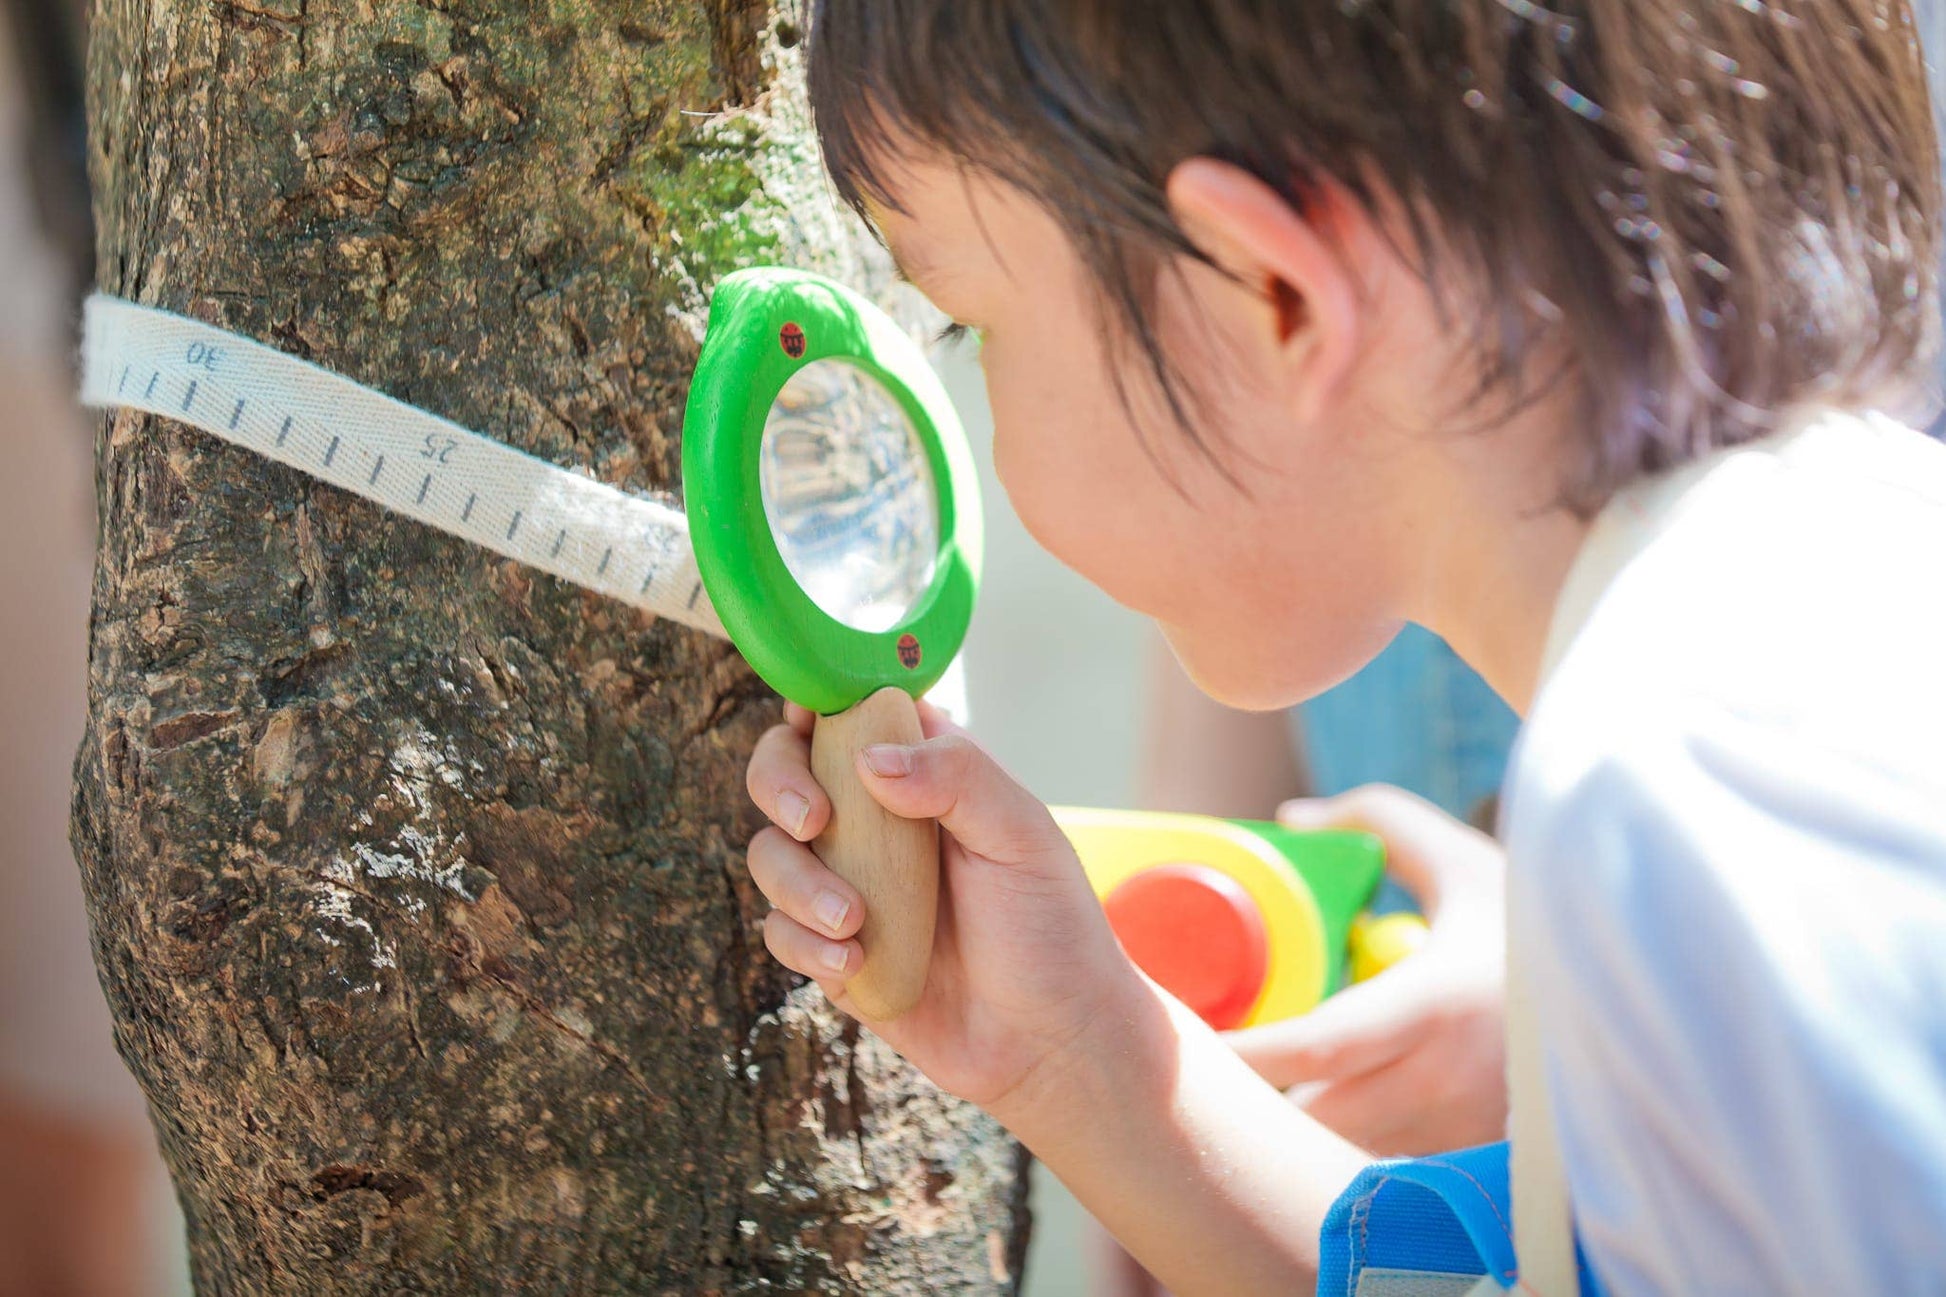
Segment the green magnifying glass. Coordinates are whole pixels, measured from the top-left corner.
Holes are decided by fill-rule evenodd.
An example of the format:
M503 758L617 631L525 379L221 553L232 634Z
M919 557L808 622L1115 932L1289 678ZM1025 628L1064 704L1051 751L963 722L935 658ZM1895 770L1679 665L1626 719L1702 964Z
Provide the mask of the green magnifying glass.
M864 790L855 772L855 753L874 742L915 743L922 737L913 700L937 683L964 641L977 591L981 554L981 519L976 472L955 410L917 342L869 300L823 277L795 269L758 268L732 274L717 285L684 420L683 468L686 511L702 583L732 640L766 684L817 713L811 766L834 806L830 824L812 845L824 863L857 888L865 902L864 961L847 990L865 1015L889 1021L910 1009L924 989L939 891L937 826L890 815Z

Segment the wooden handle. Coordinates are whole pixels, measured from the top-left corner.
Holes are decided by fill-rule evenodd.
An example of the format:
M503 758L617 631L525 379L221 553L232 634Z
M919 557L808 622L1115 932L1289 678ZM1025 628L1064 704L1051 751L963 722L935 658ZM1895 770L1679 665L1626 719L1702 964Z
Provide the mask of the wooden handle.
M817 855L831 869L854 886L864 899L865 917L859 938L864 954L863 966L848 983L848 994L862 1015L882 1022L898 1018L915 1005L924 989L932 950L937 904L939 860L937 823L929 820L908 820L886 811L866 790L856 772L856 752L877 743L917 744L923 737L916 708L909 694L888 686L841 714L819 718L812 735L811 769L833 805L830 823L812 844Z

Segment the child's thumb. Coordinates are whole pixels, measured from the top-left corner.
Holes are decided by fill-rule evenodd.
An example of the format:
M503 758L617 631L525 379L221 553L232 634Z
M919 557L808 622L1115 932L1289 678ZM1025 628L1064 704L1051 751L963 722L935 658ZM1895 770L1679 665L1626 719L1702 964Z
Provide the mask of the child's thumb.
M1015 866L1053 866L1073 850L1045 806L1010 777L988 754L963 734L948 733L914 745L883 744L866 747L858 754L857 767L868 792L886 809L908 819L934 818L968 851L1000 864Z

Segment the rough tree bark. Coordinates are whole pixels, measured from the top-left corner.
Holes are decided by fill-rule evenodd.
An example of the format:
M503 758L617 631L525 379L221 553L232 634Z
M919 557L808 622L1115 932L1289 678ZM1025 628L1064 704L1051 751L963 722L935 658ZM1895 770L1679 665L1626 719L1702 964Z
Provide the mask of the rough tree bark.
M90 722L78 763L75 835L119 1045L145 1089L188 1216L195 1276L203 1292L995 1292L1015 1289L1026 1235L1021 1155L991 1122L943 1098L766 959L740 849L758 824L742 792L742 758L778 707L727 646L636 614L404 521L167 421L123 414L102 421ZM754 0L647 0L605 7L569 0L96 0L89 77L102 287L259 337L479 429L638 490L676 487L680 412L708 283L739 263L782 258L881 285L885 269L827 198L804 117L797 6Z

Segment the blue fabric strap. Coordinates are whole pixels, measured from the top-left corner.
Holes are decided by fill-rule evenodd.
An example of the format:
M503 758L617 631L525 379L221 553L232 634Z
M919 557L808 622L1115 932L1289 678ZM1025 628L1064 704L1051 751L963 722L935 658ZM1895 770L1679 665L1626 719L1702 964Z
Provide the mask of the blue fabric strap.
M1380 1162L1366 1169L1337 1200L1322 1227L1318 1297L1357 1297L1361 1277L1367 1270L1446 1275L1491 1276L1501 1289L1513 1287L1518 1276L1511 1221L1507 1144L1503 1142L1429 1158ZM1600 1292L1583 1255L1579 1260L1585 1297L1599 1297Z

